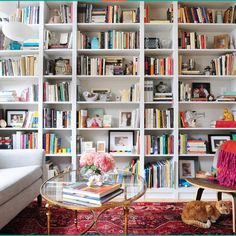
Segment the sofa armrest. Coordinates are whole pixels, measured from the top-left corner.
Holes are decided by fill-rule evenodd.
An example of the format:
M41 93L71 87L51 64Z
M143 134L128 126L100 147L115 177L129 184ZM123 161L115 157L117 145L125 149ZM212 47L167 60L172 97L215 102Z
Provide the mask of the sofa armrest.
M7 168L11 168L27 166L34 165L40 165L43 169L45 165L44 150L36 149L25 149L23 150L17 149L13 150L0 150L0 169Z

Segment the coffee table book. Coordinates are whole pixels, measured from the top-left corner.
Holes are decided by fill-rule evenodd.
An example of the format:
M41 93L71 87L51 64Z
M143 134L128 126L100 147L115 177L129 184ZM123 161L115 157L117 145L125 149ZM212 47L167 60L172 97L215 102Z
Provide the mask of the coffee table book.
M116 184L110 185L106 184L101 186L97 186L91 187L87 186L86 183L80 184L82 183L76 183L74 184L68 185L63 188L63 193L69 193L92 197L97 198L101 198L105 196L110 193L114 192L115 190L120 189L121 185L122 184Z
M77 204L90 203L96 205L101 205L106 202L119 195L125 191L122 189L118 189L102 197L100 197L98 198L84 195L75 194L63 193L63 201L72 203Z

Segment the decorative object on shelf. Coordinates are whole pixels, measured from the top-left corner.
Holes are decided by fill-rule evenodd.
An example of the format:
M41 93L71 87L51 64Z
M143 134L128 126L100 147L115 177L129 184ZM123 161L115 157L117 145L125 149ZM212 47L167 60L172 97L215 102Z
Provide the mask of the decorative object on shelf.
M87 91L84 91L83 94L84 99L87 101L96 101L98 99L98 95L100 94L96 93L91 92L93 93L91 93Z
M124 131L118 130L120 131L109 131L109 135L108 142L109 140L108 147L108 152L123 153L132 153L134 146L134 131Z
M160 48L160 40L159 38L149 37L145 37L145 40L144 45L145 49L156 49Z
M100 153L100 152L105 153L106 142L104 141L97 141L97 152Z
M22 45L20 43L16 41L11 41L9 44L10 51L11 50L20 50Z
M122 10L122 22L125 23L133 23L133 10Z
M121 101L121 96L117 95L116 97L116 101Z
M89 182L88 183L89 186L97 185L101 186L102 185L104 180L105 180L105 174L109 172L114 170L115 166L115 161L111 154L105 153L92 152L88 152L81 155L80 159L81 173L83 175L88 178Z
M213 60L212 59L210 63L211 65L210 64L211 70L211 75L216 75L216 71L215 64Z
M99 41L97 37L93 37L91 41L91 49L99 49Z
M0 122L0 127L2 128L6 128L7 124L7 122L3 119L1 119Z
M122 89L124 90L119 90L121 97L121 101L124 102L128 102L130 98L130 90L128 89Z
M60 11L59 9L53 9L53 16L51 16L48 22L50 24L62 23Z
M215 101L215 98L213 94L209 94L207 98L208 101Z
M232 111L231 113L228 109L224 109L224 115L223 120L226 121L233 121L234 119L234 115L233 117Z
M189 69L190 71L194 71L195 69L195 60L193 59L189 59Z
M194 160L179 160L179 164L180 178L194 178L195 176L195 165Z
M164 49L170 49L171 47L171 40L169 39L162 39L161 42L161 48Z
M72 73L72 68L70 64L70 60L68 59L64 59L60 57L61 58L55 59L55 74L58 75L71 75Z
M230 44L229 48L231 49L235 49L233 38L233 36L231 36L230 39Z
M223 15L221 14L223 14L221 10L217 10L216 13L216 23L220 23L219 24L223 23Z
M99 96L99 100L102 101L111 101L112 95L112 93L110 92L106 92L108 93L100 93Z
M210 83L192 83L192 100L195 101L207 101L207 99L210 94Z
M91 118L87 118L87 128L102 128L103 126L103 119L100 117L93 117Z
M22 110L16 109L18 110L6 110L6 118L7 126L9 126L15 128L22 128L26 115L28 111L29 110Z
M104 115L103 118L103 128L111 128L112 126L112 115Z
M212 67L208 66L204 68L204 75L208 75L207 76L211 75L211 68Z
M227 34L222 34L224 35L220 35L214 36L214 48L217 49L228 49L229 47L229 35Z

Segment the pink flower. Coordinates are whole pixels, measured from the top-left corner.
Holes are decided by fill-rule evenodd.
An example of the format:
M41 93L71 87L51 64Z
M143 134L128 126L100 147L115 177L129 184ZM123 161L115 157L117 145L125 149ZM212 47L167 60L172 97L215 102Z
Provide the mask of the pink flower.
M83 166L81 167L88 165L89 165L89 166L94 164L94 160L96 159L96 154L97 156L96 152L92 152L88 153L85 153L81 156L80 161L80 166Z
M94 162L94 165L103 172L107 172L113 169L114 169L115 165L115 162L113 158L110 154L104 153L100 153Z

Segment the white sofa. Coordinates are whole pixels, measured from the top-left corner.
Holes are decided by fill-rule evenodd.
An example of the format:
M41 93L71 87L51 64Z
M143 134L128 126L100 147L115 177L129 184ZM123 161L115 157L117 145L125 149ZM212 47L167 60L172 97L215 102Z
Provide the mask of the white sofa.
M40 191L40 187L45 179L45 165L44 150L0 150L0 229L4 226L38 196L38 201L41 201Z

